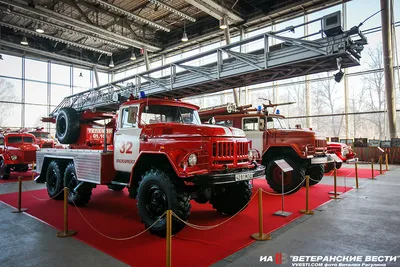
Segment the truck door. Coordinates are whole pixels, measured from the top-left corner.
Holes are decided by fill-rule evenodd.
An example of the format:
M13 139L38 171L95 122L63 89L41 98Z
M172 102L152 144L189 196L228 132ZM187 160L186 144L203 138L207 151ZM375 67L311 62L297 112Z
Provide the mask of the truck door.
M115 170L120 171L127 172L131 172L133 166L139 154L139 150L140 142L139 137L142 129L138 127L138 119L139 105L131 105L133 106L125 107L121 108L120 113L118 117L118 127L115 133L114 144L114 166Z
M263 148L264 142L263 137L265 125L264 124L264 119L263 119L259 117L245 117L247 118L242 118L242 128L246 135L247 139L251 140L252 142L252 147L253 149L257 149L261 154L262 155L264 150L264 146Z

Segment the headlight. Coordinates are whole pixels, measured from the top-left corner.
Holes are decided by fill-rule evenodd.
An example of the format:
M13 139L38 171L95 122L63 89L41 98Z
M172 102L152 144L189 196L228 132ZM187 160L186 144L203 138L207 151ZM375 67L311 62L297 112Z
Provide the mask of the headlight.
M193 166L197 164L197 158L195 154L191 154L188 159L188 165L192 167Z
M250 161L253 160L254 155L255 156L252 150L249 150L248 154L248 158Z
M10 156L11 160L15 161L16 160L17 160L18 157L16 155L12 155Z

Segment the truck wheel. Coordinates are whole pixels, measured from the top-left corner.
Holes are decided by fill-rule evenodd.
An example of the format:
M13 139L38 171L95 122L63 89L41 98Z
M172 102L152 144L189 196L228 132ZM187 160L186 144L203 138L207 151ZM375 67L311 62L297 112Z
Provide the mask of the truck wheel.
M216 188L216 193L212 195L210 200L210 204L212 204L213 208L219 212L228 215L234 215L242 209L247 205L251 198L252 193L251 189L251 185L248 180L242 182L226 185L220 188Z
M336 163L336 168L339 169L342 167L343 162L340 162Z
M48 166L46 174L46 185L48 194L50 198L59 199L63 199L63 194L59 193L62 191L64 185L63 184L63 178L64 168L65 170L64 164L58 162L53 160Z
M30 167L26 164L27 165L22 165L19 171L22 172L27 172L29 168Z
M280 157L272 160L267 164L266 175L267 182L274 191L278 193L282 193L282 172L280 168L276 165L275 160L281 159L285 159L285 160L293 169L293 171L285 173L283 183L284 189L283 187L283 192L289 194L295 193L301 188L300 184L304 182L305 176L305 169L300 162L296 162L296 161L290 158L284 158Z
M166 234L166 220L165 216L154 225L153 224L168 210L172 210L176 215L184 221L187 221L190 214L191 207L189 194L186 193L179 190L170 177L168 177L165 173L158 170L150 170L145 173L139 185L137 199L137 204L139 215L146 228L150 227L152 225L150 232L158 236L164 237ZM172 233L175 234L184 228L185 224L175 217L172 217Z
M77 141L79 137L80 129L79 116L75 109L69 107L65 107L60 109L56 120L56 138L63 144L68 144L73 143Z
M3 159L0 159L0 179L4 180L8 180L10 176L10 168L6 166Z
M74 188L78 185L79 181L77 179L75 168L73 163L69 163L64 173L65 185L69 190L68 198L68 202L71 204L75 204L77 206L81 206L86 205L89 201L91 197L92 193L92 187L89 183L85 183L80 186L77 190L78 191L74 191Z
M127 186L123 185L111 184L107 186L109 187L108 188L113 191L121 191Z
M313 165L309 167L306 171L306 175L309 175L310 177L310 178L309 182L310 186L318 184L322 179L324 174L324 166L323 164L319 164L317 165ZM304 183L304 187L306 185L305 181Z

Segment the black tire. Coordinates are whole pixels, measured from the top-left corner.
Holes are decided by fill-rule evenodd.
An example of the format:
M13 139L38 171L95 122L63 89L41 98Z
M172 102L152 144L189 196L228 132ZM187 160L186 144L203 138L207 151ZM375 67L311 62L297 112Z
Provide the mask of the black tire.
M78 140L80 132L80 127L79 116L75 109L69 107L65 107L60 109L56 120L56 137L60 143L64 144L68 144L76 142Z
M123 185L111 184L107 186L109 187L108 188L113 191L121 191L127 186Z
M310 177L309 184L310 186L318 184L322 179L324 175L324 166L323 164L319 164L317 165L311 165L306 171L306 175L309 175ZM305 181L304 183L304 187L306 185Z
M342 166L343 162L340 162L336 163L336 169L340 169Z
M182 191L164 172L152 169L154 170L147 171L143 176L138 189L137 200L137 204L139 215L146 228L150 227L152 225L150 232L155 235L165 237L166 233L166 220L165 216L154 225L153 224L163 215L166 210L170 209L180 218L186 222L190 214L191 205L190 202L190 195ZM173 216L172 219L172 233L175 234L184 228L185 224Z
M10 176L10 168L6 166L4 160L0 158L0 179L4 180L8 180Z
M65 170L64 174L65 186L68 187L69 191L68 197L68 201L70 204L74 204L74 202L76 206L81 206L86 205L89 201L91 197L93 188L91 184L87 183L82 184L77 190L78 191L74 191L74 188L78 185L79 181L77 179L75 168L73 162L69 163Z
M19 172L27 172L29 170L29 166L27 165L22 165L20 169L19 168Z
M304 166L300 162L288 157L279 157L273 159L267 164L266 175L267 182L274 191L278 193L282 193L282 173L280 168L276 165L275 160L281 159L285 159L285 160L294 170L286 173L284 177L284 188L283 192L287 194L292 194L298 191L302 187L298 185L303 184L305 177L305 170Z
M328 163L327 162L324 166L324 173L328 173L332 171L334 168L334 163L332 162Z
M52 160L48 166L46 174L46 185L48 194L50 198L57 199L63 199L63 195L64 194L60 193L63 189L64 185L63 183L64 179L63 178L63 174L65 169L65 165L63 163Z
M210 204L212 204L213 208L219 212L223 214L229 215L233 215L237 213L242 209L246 207L251 198L252 193L251 189L251 185L249 181L240 182L226 185L221 188L215 188L216 192L212 196L210 200Z

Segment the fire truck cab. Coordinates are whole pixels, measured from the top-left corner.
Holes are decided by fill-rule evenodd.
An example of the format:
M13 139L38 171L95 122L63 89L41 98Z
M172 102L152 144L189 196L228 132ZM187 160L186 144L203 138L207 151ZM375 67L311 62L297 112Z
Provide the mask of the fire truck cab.
M9 179L11 172L26 172L32 162L36 161L36 153L40 148L36 144L35 138L32 134L21 132L5 132L0 134L0 179L6 180Z

